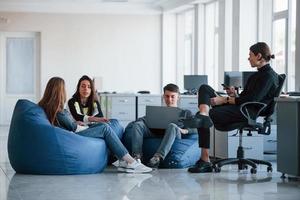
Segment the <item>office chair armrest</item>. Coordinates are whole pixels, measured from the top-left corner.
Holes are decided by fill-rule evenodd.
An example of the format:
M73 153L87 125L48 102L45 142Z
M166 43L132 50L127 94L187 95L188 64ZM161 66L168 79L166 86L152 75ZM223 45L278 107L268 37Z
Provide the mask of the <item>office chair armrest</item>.
M262 111L267 105L267 104L259 102L246 102L240 106L240 110L243 115L248 120L248 124L252 126L257 126L257 122L256 121L258 117ZM251 109L251 108L255 108L256 109Z

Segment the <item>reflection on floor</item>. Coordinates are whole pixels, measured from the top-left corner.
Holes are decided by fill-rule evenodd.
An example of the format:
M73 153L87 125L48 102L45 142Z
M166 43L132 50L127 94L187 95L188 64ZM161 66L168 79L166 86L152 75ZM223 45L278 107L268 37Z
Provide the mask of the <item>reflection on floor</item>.
M248 200L272 199L293 200L300 199L300 182L280 179L281 173L276 172L276 163L274 163L274 173L267 173L264 166L259 167L257 175L251 175L248 171L239 172L235 166L230 166L223 169L221 173L193 174L187 173L185 169L159 169L150 174L132 174L118 173L114 167L108 167L102 174L69 176L51 176L15 174L8 161L6 148L7 142L8 127L0 127L0 200L10 199L11 200L57 200L61 199L66 200L75 200L83 199L92 200L111 199L132 200L175 199L186 200L190 199L213 200L239 199Z

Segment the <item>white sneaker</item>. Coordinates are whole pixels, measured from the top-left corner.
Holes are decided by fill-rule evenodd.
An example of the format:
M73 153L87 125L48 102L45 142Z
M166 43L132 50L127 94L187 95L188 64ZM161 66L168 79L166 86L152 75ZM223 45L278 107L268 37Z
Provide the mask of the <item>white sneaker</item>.
M127 162L125 166L123 166L119 165L118 170L119 171L130 173L147 173L152 171L152 168L150 168L146 166L139 161L134 161L134 162L130 164L128 163Z
M112 165L116 167L119 167L126 168L127 164L127 162L123 160L118 160L112 163ZM141 163L141 160L140 159L136 159L137 162Z
M127 165L126 161L122 160L118 160L112 163L112 165L116 167L125 167Z

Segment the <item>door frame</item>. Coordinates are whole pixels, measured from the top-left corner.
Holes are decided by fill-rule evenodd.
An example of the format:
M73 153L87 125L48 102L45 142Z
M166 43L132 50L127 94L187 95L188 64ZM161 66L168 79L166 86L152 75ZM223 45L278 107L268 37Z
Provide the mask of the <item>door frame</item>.
M0 125L9 125L10 123L10 119L11 118L7 119L7 115L5 113L5 109L7 105L5 105L5 102L7 98L16 99L27 98L31 100L36 101L40 98L40 85L41 80L40 67L41 64L40 59L40 33L38 32L1 32L0 30L0 79L1 77L0 84L0 111L1 109L0 116ZM34 83L34 90L33 94L7 94L6 91L6 78L7 80L6 71L6 54L7 50L6 43L7 38L33 38L34 40L34 59L35 61L34 66L34 70L35 74L33 76L35 80ZM9 108L13 105L8 105Z

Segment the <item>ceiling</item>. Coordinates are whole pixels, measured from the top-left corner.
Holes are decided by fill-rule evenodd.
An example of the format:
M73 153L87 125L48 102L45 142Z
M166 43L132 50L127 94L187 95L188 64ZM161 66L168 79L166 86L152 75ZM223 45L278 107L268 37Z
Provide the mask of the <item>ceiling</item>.
M162 2L166 2L166 0L0 0L0 11L9 12L30 12L53 13L91 13L124 14L156 14L161 13L162 9L159 4Z
M190 7L196 3L204 3L212 0L0 0L0 12L28 12L51 13L91 13L114 14L139 14L143 15L154 14L160 14L164 11L171 11L180 7Z

